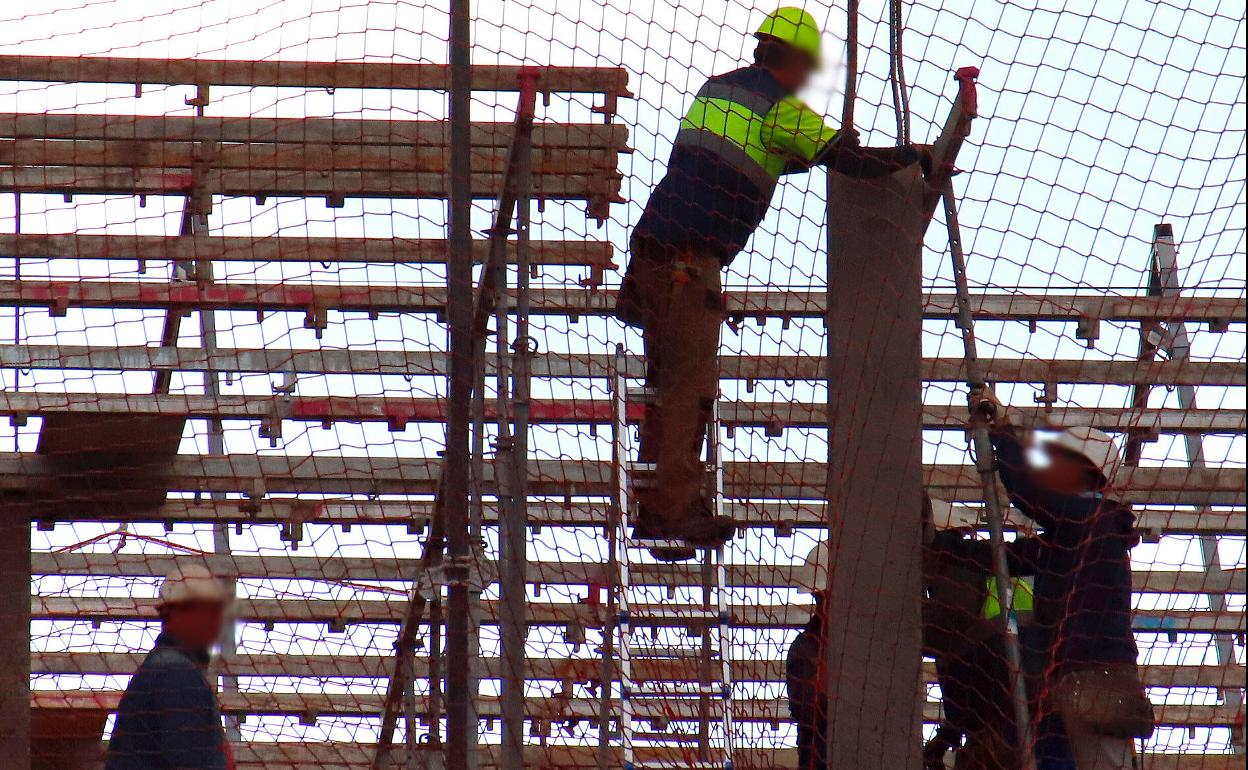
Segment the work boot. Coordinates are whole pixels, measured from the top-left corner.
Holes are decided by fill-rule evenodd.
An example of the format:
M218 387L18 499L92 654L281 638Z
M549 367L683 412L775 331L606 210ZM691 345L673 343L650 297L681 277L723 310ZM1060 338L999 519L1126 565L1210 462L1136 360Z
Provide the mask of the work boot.
M698 501L682 519L670 525L671 536L680 539L693 546L705 548L717 548L727 543L735 535L736 529L734 521L730 517L714 515L705 501Z
M645 508L641 508L633 526L632 538L636 540L675 540L659 517L648 513ZM679 562L696 557L696 549L687 546L665 545L649 547L649 552L656 560L666 562Z

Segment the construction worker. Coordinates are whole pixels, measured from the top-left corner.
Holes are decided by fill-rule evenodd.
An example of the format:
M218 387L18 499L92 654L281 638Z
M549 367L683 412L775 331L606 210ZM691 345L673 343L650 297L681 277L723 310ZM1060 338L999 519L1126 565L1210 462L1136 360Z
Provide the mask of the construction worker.
M812 595L814 604L812 614L804 628L795 638L788 650L785 669L790 715L796 725L799 760L798 770L827 770L827 724L828 694L821 673L823 667L822 654L824 634L827 620L825 594L829 545L825 542L817 545L809 552L804 564L807 572L813 575L812 583L805 587Z
M854 132L838 132L795 96L822 62L821 34L813 17L802 9L785 7L770 13L757 28L754 64L708 79L682 119L665 175L655 188L632 235L630 257L616 312L624 322L643 329L648 383L656 393L643 418L638 461L655 464L655 482L637 494L641 509L636 536L684 540L691 545L717 546L733 536L733 522L713 515L704 498L705 467L699 455L718 386L717 350L722 313L720 271L740 252L765 215L780 176L822 164L859 177L880 176L929 158L926 151L912 146L873 149L859 147Z
M1148 737L1154 729L1153 711L1139 678L1136 645L1132 630L1130 549L1138 542L1131 510L1113 498L1110 486L1118 461L1118 449L1110 436L1091 427L1072 427L1042 446L1048 464L1033 468L1003 406L989 388L971 393L972 404L990 407L973 409L974 419L989 421L1000 478L1015 507L1042 528L1039 535L1008 543L1007 554L1012 574L1035 574L1034 620L1045 656L1037 706L1041 721L1050 714L1059 719L1077 770L1132 770L1134 762L1134 739ZM986 570L992 565L989 544L979 540L959 549Z
M933 658L943 706L943 720L924 748L924 770L944 770L946 753L955 751L957 770L1007 770L1020 767L1004 639L998 619L1002 610L994 578L971 559L958 558L957 554L966 534L963 529L946 529L930 535L931 546L924 553L924 654ZM1031 610L1031 584L1027 578L1016 578L1013 608L1017 623L1026 624ZM952 504L933 498L928 502L937 520L950 521Z
M105 770L233 770L234 766L225 736L215 690L205 676L212 646L217 642L226 621L228 596L223 586L203 564L187 564L173 568L160 586L158 610L163 625L155 644L130 681L120 703L106 758Z

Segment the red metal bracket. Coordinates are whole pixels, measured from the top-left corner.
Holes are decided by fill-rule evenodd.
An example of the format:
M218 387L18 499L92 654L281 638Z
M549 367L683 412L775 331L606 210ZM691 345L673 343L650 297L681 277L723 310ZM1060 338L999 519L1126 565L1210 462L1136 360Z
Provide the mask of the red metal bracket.
M963 107L964 114L970 117L978 117L977 102L977 94L975 82L980 73L979 67L968 66L960 68L955 71L954 78L958 81L960 89L959 94Z

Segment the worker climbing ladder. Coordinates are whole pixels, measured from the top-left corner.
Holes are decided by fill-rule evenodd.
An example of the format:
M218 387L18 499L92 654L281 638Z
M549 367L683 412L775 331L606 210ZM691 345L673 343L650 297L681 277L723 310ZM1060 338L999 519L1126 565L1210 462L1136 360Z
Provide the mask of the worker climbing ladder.
M618 348L611 374L614 495L611 521L608 526L609 566L613 579L607 604L616 626L604 632L604 659L603 716L613 716L618 728L619 750L623 769L694 768L698 770L732 770L732 688L729 658L729 624L724 547L692 548L700 581L686 588L657 588L650 579L637 586L633 582L640 569L655 567L648 553L688 549L685 542L634 538L631 525L638 511L635 490L653 482L653 465L633 462L628 418L653 400L653 391L647 388L628 389L622 350ZM707 497L717 515L723 513L723 473L720 458L718 409L714 410L707 430ZM600 754L600 767L608 766L605 751ZM673 729L673 725L695 725L696 729ZM649 732L638 730L643 722L650 726ZM656 591L667 592L656 601Z

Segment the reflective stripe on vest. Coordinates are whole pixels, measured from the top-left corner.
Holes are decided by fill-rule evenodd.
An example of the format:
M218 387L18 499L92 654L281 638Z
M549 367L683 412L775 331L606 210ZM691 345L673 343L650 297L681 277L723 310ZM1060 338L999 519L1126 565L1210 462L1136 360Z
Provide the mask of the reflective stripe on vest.
M1010 579L1013 586L1013 611L1016 613L1033 611L1034 603L1034 582L1032 578L1023 577ZM989 577L987 581L987 594L983 608L983 616L988 619L994 618L1000 614L1001 610L1000 598L998 594L996 577Z
M755 184L763 195L770 196L785 167L785 156L769 151L762 141L762 128L767 115L777 102L746 88L711 80L703 86L680 125L676 144L704 149L714 153L738 170Z

